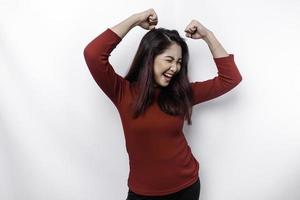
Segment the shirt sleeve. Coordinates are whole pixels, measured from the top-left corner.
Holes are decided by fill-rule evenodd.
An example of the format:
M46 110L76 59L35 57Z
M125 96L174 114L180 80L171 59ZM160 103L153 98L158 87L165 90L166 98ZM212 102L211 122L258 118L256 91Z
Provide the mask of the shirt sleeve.
M195 105L212 99L222 95L226 93L232 89L236 86L242 81L242 77L234 61L234 56L233 54L229 54L229 56L216 58L213 58L218 70L218 75L211 79L203 81L199 81L191 82L192 91L194 99L193 105Z
M114 32L109 28L108 28L94 39L85 47L84 52L84 57L91 74L98 85L113 103L117 106L120 102L125 85L128 81L115 72L108 59L112 51L118 44L122 39Z

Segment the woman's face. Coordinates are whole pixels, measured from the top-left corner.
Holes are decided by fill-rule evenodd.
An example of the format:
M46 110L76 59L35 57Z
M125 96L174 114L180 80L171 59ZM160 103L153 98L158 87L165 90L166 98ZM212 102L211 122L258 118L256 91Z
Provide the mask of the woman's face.
M175 74L176 74L181 70L182 54L181 48L178 44L174 43L169 47L169 48L164 51L164 53L157 55L154 60L154 71L155 87L159 87L157 86L159 85L163 87L167 86Z

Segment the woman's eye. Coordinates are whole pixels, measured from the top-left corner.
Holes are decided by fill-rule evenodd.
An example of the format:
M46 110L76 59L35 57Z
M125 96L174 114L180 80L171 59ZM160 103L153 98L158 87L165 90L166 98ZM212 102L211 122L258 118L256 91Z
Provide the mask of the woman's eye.
M167 60L167 62L172 62L172 60ZM180 64L182 64L182 62L177 62Z

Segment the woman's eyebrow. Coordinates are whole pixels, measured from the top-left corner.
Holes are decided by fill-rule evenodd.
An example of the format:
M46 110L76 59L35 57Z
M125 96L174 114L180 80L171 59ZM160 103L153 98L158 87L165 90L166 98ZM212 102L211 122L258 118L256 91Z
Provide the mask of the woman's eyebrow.
M164 57L169 57L173 59L175 58L171 56L166 56ZM183 58L180 58L177 60L181 60Z

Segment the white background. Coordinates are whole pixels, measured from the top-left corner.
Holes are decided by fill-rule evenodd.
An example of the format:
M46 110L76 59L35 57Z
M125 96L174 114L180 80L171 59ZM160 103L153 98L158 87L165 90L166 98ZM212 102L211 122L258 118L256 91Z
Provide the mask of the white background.
M198 1L154 1L113 0L107 1L68 1L64 0L38 1L1 0L0 7L0 200L96 200L103 199L110 200L125 199L128 191L127 182L129 166L121 122L116 108L100 89L92 78L84 60L83 51L86 45L107 28L113 26L133 14L153 7L158 15L159 21L157 26L177 30L184 37L184 29L192 19L196 19L213 32L228 52L234 54L236 63L243 77L242 82L230 92L212 100L194 107L192 119L193 125L189 126L185 122L184 131L194 155L200 163L201 193L200 200L300 200L300 194L300 108L300 78L299 40L300 30L300 1L294 0L241 1L237 0L221 1L214 0ZM217 70L208 47L202 40L187 39L191 55L189 73L191 81L210 79L217 75ZM112 53L109 60L117 73L125 76L142 36L148 31L136 26L123 39Z

